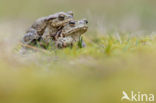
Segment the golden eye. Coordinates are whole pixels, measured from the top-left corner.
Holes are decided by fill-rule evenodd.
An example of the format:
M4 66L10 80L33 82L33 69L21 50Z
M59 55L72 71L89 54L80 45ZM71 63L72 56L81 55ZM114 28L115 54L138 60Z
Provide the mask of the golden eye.
M75 26L76 22L74 21L70 21L69 24L71 27Z
M58 17L58 19L62 21L63 20L65 19L65 15L64 14L60 14Z

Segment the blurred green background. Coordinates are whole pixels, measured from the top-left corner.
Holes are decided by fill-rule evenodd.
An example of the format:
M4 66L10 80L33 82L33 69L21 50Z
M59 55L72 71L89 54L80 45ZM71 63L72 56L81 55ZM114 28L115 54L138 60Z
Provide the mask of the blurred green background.
M156 31L156 0L0 0L0 103L121 103L122 91L126 91L129 96L131 91L145 93L156 93L156 84L155 79L156 69ZM89 31L84 35L84 39L87 44L87 48L80 49L75 46L73 49L68 48L59 50L40 52L33 52L27 55L20 55L19 52L20 47L19 43L24 33L32 24L37 18L55 13L61 11L73 11L76 19L87 18L89 22ZM123 103L129 103L126 99Z
M156 11L155 13L156 7L156 1L154 0L0 0L0 18L18 19L20 18L34 21L35 19L40 17L45 16L61 11L68 11L72 10L75 14L75 18L79 19L81 18L85 18L89 19L90 23L91 26L96 27L102 25L104 25L106 29L119 29L132 31L133 30L155 30L156 24L156 19L155 21L156 15Z

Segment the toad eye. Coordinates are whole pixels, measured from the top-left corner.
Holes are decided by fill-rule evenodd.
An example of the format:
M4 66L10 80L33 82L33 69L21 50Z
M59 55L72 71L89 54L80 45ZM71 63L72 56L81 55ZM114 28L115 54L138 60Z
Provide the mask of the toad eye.
M65 19L65 15L64 14L60 14L58 17L58 19L62 21L63 20Z
M75 26L76 22L74 21L70 21L69 24L71 27Z

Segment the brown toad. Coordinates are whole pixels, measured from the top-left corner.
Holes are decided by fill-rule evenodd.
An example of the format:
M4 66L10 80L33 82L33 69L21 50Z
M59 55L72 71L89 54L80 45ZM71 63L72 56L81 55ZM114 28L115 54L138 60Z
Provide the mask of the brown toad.
M57 32L62 28L65 23L67 23L73 19L73 13L71 11L66 13L65 12L61 12L45 17L40 18L34 22L34 23L28 30L24 36L22 40L22 43L25 44L35 44L37 40L38 41L39 41L43 35L47 27L48 30L49 28L49 35L45 35L47 36L51 35L49 36L54 37L56 33Z
M80 20L76 21L73 20L66 24L61 31L57 33L56 37L57 39L55 43L58 48L62 48L70 46L74 45L72 44L79 41L80 41L81 35L85 33L87 31L88 27L88 22L85 18L84 20ZM86 44L82 41L80 42L82 42L81 46L84 47L85 45Z

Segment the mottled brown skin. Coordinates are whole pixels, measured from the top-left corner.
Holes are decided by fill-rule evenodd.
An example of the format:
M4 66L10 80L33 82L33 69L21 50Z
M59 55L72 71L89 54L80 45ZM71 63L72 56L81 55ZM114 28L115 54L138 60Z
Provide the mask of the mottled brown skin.
M82 34L83 34L87 31L88 27L88 21L86 20L81 20L77 21L71 21L65 25L63 29L62 29L60 34L59 32L57 39L55 43L58 48L64 48L70 46L72 46L75 42L79 41L80 38ZM82 40L83 44L82 42L82 47L86 46L85 45L85 44Z
M23 38L22 41L23 44L29 44L27 45L33 44L37 41L38 41L42 38L44 38L43 34L44 34L46 29L49 29L49 34L45 36L47 36L54 37L56 33L57 32L68 22L73 18L73 13L71 12L66 12L68 13L62 12L60 12L49 16L40 18L34 22L34 24L28 29Z
M64 25L67 25L65 24L72 20L74 19L72 18L71 18L61 21L59 19L55 19L55 20L49 22L46 29L44 35L43 33L42 39L46 42L47 42L50 40L48 39L52 40L50 39L55 40L57 39L57 33L61 31L63 29Z

